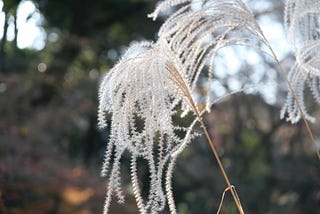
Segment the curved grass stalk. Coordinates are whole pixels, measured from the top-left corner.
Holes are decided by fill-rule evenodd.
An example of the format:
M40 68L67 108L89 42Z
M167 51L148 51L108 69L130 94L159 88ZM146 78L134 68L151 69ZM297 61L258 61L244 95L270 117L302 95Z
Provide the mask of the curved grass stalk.
M208 143L209 143L211 149L216 160L227 185L227 186L230 190L234 201L240 214L244 214L244 212L239 198L235 190L232 186L229 178L226 172L219 156L214 145L213 141L210 137L199 111L195 104L195 103L190 93L190 91L184 80L178 71L175 67L171 62L167 62L166 65L166 69L168 72L172 80L178 87L181 91L183 96L185 97L196 116L199 122L201 127L203 130Z
M285 80L286 83L288 87L289 91L294 99L296 103L296 105L301 115L301 117L305 126L310 139L313 146L316 152L316 154L319 160L320 160L320 150L318 149L316 141L314 136L311 130L309 123L303 110L302 104L300 102L296 93L289 80L288 76L282 66L279 60L272 47L264 35L262 31L259 26L258 26L261 32L261 34L265 41L265 43L269 49L275 61L279 68L281 74Z
M221 198L218 209L216 213L216 214L220 214L220 210L221 211L225 196L225 195L227 191L231 191L232 188L234 188L234 186L229 187L231 186L228 187L224 190L222 195Z

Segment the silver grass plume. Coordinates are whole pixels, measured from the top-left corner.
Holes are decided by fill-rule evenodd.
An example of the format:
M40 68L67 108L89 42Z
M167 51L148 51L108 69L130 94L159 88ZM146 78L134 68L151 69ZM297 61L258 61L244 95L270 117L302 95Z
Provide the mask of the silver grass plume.
M161 40L167 42L170 49L181 61L186 72L186 81L190 86L191 91L195 90L201 73L207 72L207 81L210 83L213 77L215 57L219 50L224 47L234 45L239 45L248 46L264 52L267 48L262 49L263 45L266 47L267 42L252 13L241 0L226 0L222 1L214 0L209 1L193 0L169 0L161 2L154 12L148 15L155 20L161 12L180 6L172 15L168 17L160 29L158 35ZM208 92L205 105L208 112L209 111L213 101ZM195 9L191 6L195 3L200 3Z
M171 75L167 71L166 67L169 63L181 68L178 61L168 51L164 51L162 45L148 42L140 42L132 45L127 51L122 58L106 75L101 83L99 94L99 107L98 118L100 127L106 127L105 113L112 113L111 132L105 155L105 160L102 169L102 175L109 177L108 187L104 210L104 213L108 213L113 193L116 193L119 202L123 202L124 198L121 191L120 176L120 160L124 152L129 152L131 156L131 179L134 193L140 213L158 213L165 208L166 201L166 196L162 187L165 168L170 165L166 177L170 177L171 169L175 158L172 158L172 154L180 151L182 147L188 144L193 135L191 131L193 123L190 128L180 127L174 124L172 120L173 115L177 114L176 108L183 100L183 96L177 86L173 84ZM148 198L143 199L139 185L139 181L137 173L137 158L147 160L150 174L150 182ZM187 133L186 137L182 138L177 135L175 131L182 131ZM168 204L174 203L169 193ZM170 191L171 187L167 185L166 189Z
M316 102L320 104L320 54L319 50L320 46L320 2L317 0L286 0L284 22L288 37L294 48L296 60L295 64L292 67L288 76L290 82L296 93L296 97L300 103L302 112L309 121L313 122L316 120L307 112L304 99L304 92L306 87L309 87ZM300 111L296 103L295 97L290 93L288 93L287 100L281 112L281 118L287 117L287 120L295 123L299 121L302 116Z
M102 175L109 177L104 213L108 213L113 193L116 193L119 202L123 202L124 198L121 190L120 161L125 151L131 155L131 180L138 208L140 213L158 213L164 209L167 199L171 213L176 213L171 184L171 179L176 159L195 135L192 130L202 114L197 108L197 104L192 95L200 76L201 72L208 72L208 82L211 82L214 65L214 60L219 49L231 45L246 45L261 50L261 43L270 48L252 14L243 2L239 0L209 1L201 1L201 7L194 9L190 5L198 0L168 0L159 4L155 11L148 16L156 19L160 12L180 6L164 23L160 29L156 43L142 42L131 45L127 51L120 60L106 75L100 85L98 119L100 127L106 127L105 113L112 113L110 138L106 150L104 163L102 169ZM148 198L142 198L137 171L137 159L147 160L150 173L150 182ZM192 112L196 117L189 127L180 127L174 124L172 118L177 112L179 106L186 108L186 112ZM209 93L207 97L206 105L208 112L213 102ZM177 129L186 133L184 138L179 137L176 133ZM165 180L165 192L163 188L163 176Z

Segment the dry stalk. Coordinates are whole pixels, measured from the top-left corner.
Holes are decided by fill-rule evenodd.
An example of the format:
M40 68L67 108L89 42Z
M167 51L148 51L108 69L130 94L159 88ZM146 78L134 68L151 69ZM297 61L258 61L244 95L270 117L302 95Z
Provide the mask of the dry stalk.
M320 160L320 150L319 150L314 136L311 130L309 123L306 118L304 113L302 109L301 103L300 103L296 94L289 80L287 75L282 66L278 58L273 49L268 41L265 37L263 33L262 34L262 35L265 41L265 43L269 49L271 53L279 68L280 72L283 77L284 78L289 90L293 97L299 110L303 121L312 144L316 152L316 154L319 160Z
M203 130L206 138L209 144L211 149L225 180L227 185L227 189L230 190L234 201L240 214L244 214L244 212L239 198L235 190L231 184L230 180L226 172L219 156L217 152L212 139L211 139L200 114L190 93L190 91L188 87L183 78L176 68L171 62L167 62L166 65L166 70L168 71L169 75L172 80L177 86L182 93L182 94L187 100L190 106L193 110L197 117L201 127Z

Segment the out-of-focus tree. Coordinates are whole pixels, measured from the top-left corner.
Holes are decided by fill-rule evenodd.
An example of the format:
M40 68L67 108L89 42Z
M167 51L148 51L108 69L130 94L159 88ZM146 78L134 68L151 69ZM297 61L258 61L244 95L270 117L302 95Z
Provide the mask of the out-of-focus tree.
M26 92L30 98L30 102L33 107L39 107L59 100L67 96L68 91L75 91L79 86L80 90L74 93L87 94L85 102L89 100L93 108L88 110L86 117L89 125L88 132L82 133L75 131L75 138L70 145L72 152L77 151L75 155L82 153L87 157L98 151L94 143L90 142L97 134L95 110L97 83L98 79L118 57L120 53L130 41L144 39L153 39L158 23L147 19L147 14L154 7L155 1L148 1L140 0L136 1L100 0L93 3L87 0L75 1L51 1L33 0L34 4L44 18L43 27L47 36L45 48L39 51L29 49L19 50L13 53L13 43L6 40L8 22L7 20L1 42L3 49L3 55L0 60L3 65L7 65L7 71L11 73L23 73L27 75L26 79L30 86ZM3 11L9 14L13 13L23 1L3 1ZM140 30L143 22L143 31ZM80 135L81 140L77 140ZM8 57L4 58L6 53ZM82 88L79 84L83 84Z
M54 76L59 81L63 81L68 69L82 54L87 55L91 53L90 64L81 68L87 71L93 69L101 69L106 68L107 63L116 59L121 46L127 45L128 41L137 40L144 38L152 39L155 31L158 25L146 19L146 11L151 10L155 3L151 1L122 1L111 0L105 1L101 0L93 2L88 0L74 1L69 0L65 1L60 0L52 1L34 0L37 6L46 19L45 27L49 36L53 33L58 35L59 39L59 46L54 49L52 53L52 59L48 64L47 73ZM141 23L145 23L143 26L144 31L139 31Z
M45 46L41 51L29 48L14 51L16 38L12 42L6 37L9 23L7 19L24 1L3 1L2 12L7 13L4 28L4 35L1 40L2 54L0 58L0 64L5 65L6 73L0 72L0 110L1 114L0 129L0 151L1 155L0 168L0 213L7 213L14 209L18 212L24 212L59 213L78 212L82 208L73 200L78 200L74 192L81 194L82 187L90 190L85 192L88 198L81 201L82 206L87 201L99 204L92 208L88 205L85 210L96 210L103 202L104 192L99 191L103 185L99 180L99 174L98 170L103 154L101 150L104 145L105 134L100 134L96 126L96 95L99 78L118 57L120 53L132 40L153 39L158 23L147 19L146 14L154 8L155 1L119 1L103 0L92 2L86 0L80 1L57 1L32 1L44 19L42 26L47 37ZM78 191L71 191L71 200L65 197L70 193L65 187L69 185L74 186ZM86 174L93 174L94 182L88 178L76 179ZM92 196L90 188L94 188L94 196ZM132 213L131 208L126 211ZM75 165L79 166L79 171Z
M17 36L18 32L17 25L17 8L21 0L3 0L3 6L2 11L4 12L4 16L3 37L1 40L0 45L0 72L5 72L6 70L6 63L5 65L6 59L6 50L7 34L9 23L9 19L13 17L14 23L14 47L16 50L17 46Z

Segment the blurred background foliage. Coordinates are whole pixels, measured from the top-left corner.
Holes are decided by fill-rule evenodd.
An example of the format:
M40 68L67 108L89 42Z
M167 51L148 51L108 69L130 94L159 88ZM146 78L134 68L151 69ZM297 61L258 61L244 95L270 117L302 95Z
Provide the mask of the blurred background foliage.
M161 22L147 19L146 15L153 10L156 4L156 0L99 0L95 1L83 0L35 0L31 1L11 0L0 0L2 37L0 43L0 213L81 213L86 214L102 212L106 183L99 175L99 171L108 137L108 130L98 130L96 121L97 91L100 77L114 64L131 41L155 38ZM205 115L205 120L210 133L215 140L222 160L242 200L246 213L317 213L320 209L320 178L319 163L308 139L303 124L291 125L279 119L279 111L285 92L281 78L276 74L273 80L276 84L276 102L269 102L262 93L236 94L213 106L212 113ZM208 146L203 138L198 138L181 156L176 167L173 180L179 214L204 213L215 213L219 204L222 193L226 187ZM19 47L19 40L27 37L21 30L23 26L19 25L19 7L27 2L35 7L34 12L28 15L25 21L38 17L38 27L43 37L36 39L34 44L27 47ZM264 1L252 0L249 3L256 17L270 17L275 22L280 23L282 19L283 2L274 0ZM242 86L251 81L253 72L258 68L245 61L238 69L236 74L219 75L221 85L226 92L233 89L228 83L235 80ZM124 205L113 204L111 213L137 213L131 187L127 184L129 175L123 178L128 202ZM259 64L263 65L261 79L267 78L270 70L275 70L275 65L262 55ZM236 209L228 193L223 206L222 213L236 213ZM293 56L289 53L282 57L283 64L288 69L292 63ZM319 136L319 122L312 125L315 136ZM141 176L149 177L142 163ZM199 86L199 94L207 89ZM317 116L317 107L310 104ZM124 165L128 167L128 160L124 160Z

